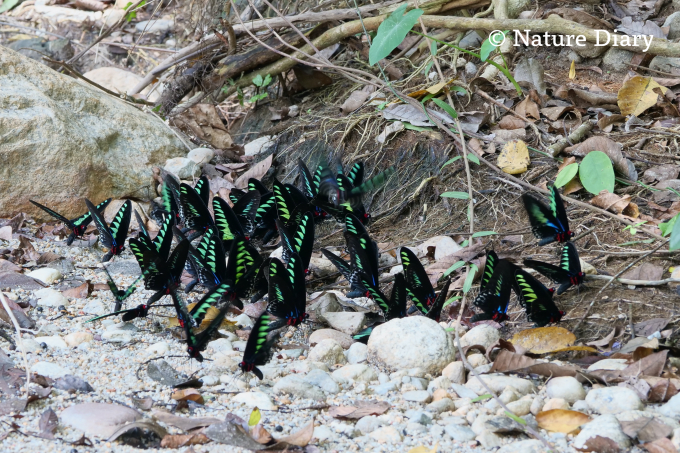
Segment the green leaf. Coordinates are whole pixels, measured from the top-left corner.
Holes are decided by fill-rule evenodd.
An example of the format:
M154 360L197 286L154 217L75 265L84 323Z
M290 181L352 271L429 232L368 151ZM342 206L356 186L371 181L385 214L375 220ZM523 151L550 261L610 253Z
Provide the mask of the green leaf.
M382 23L379 27L376 35L369 50L369 65L374 65L379 61L387 57L403 40L416 23L424 11L420 9L413 9L404 15L407 5L405 4L396 10L386 19Z
M556 177L554 185L558 188L562 187L572 180L578 172L578 163L572 163L561 170Z
M271 83L272 79L271 75L269 74L267 74L263 81L262 86L266 87L267 86Z
M649 244L655 241L657 239L652 238L651 239L635 241L626 242L624 243L618 244L616 245L620 247L633 245L640 244Z
M515 415L510 412L506 411L504 411L506 416L510 417L512 419L518 423L522 425L526 425L527 423L525 420Z
M494 40L495 34L490 36L484 40L481 46L480 53L480 58L483 62L487 60L490 55L500 44L500 42L495 42ZM509 32L505 31L501 33L504 37Z
M680 247L680 222L676 221L673 227L670 238L669 251L673 251L679 249Z
M459 245L463 248L467 247L469 244L469 240L465 240Z
M253 79L252 81L254 85L258 87L262 87L264 80L260 74L257 74Z
M444 305L441 307L444 308L446 307L455 301L460 299L463 297L459 296L455 296L445 301Z
M140 9L144 6L146 5L146 0L145 0L139 4L135 9L135 11L131 11L126 14L126 21L129 22L137 17L137 14L136 9ZM132 2L128 2L124 9L125 10L127 11L133 4Z
M585 156L580 165L579 172L580 179L582 184L587 191L597 196L602 190L606 190L610 193L614 193L615 179L613 166L609 157L604 152L598 151L592 151Z
M436 56L437 54L437 46L436 42L433 41L431 44L430 51L432 56Z
M442 165L442 169L447 166L462 158L462 156L457 156L451 159L450 159Z
M471 264L466 278L463 287L463 291L466 295L468 293L472 286L473 281L478 268L475 264Z
M658 225L664 237L671 233L677 220L680 216L680 214L678 214L666 222L665 222Z
M452 107L446 102L436 98L431 99L435 104L441 108L453 118L457 118L458 117L457 113L453 107Z
M421 132L433 130L431 128L416 126L412 125L412 124L407 122L403 122L404 126L404 128L408 130L421 131Z
M455 85L450 87L450 91L456 92L464 94L468 93L466 92L468 91L464 88L460 86L455 86Z
M449 198L464 199L468 199L469 197L468 193L467 192L453 191L451 192L445 192L441 194L441 197Z
M3 13L10 10L16 6L22 1L20 0L5 0L0 7L0 13Z
M484 237L484 236L497 235L498 233L494 231L482 231L472 234L471 238Z
M467 154L467 159L472 162L478 165L480 164L479 158L476 155L469 152Z
M426 67L422 70L423 75L428 76L433 65L434 65L434 61L430 61Z
M483 394L471 400L471 403L475 403L481 401L493 398L494 397L490 394Z
M448 268L444 273L440 279L440 280L446 277L456 270L464 266L465 265L465 261L458 261Z
M260 422L261 418L261 414L258 408L256 406L251 413L249 419L248 423L249 427L253 427L257 425Z

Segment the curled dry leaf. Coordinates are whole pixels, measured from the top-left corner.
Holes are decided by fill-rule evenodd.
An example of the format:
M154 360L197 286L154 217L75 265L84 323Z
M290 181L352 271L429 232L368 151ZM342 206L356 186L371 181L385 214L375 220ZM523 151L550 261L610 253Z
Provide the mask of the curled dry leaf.
M214 105L208 104L198 104L173 118L174 125L183 130L194 134L203 140L208 141L214 148L225 149L230 148L233 144L232 138L223 123Z
M671 320L668 318L654 318L638 323L633 326L636 336L640 336L647 337L658 331L662 331L666 327Z
M62 294L66 297L70 299L83 299L87 298L90 294L93 288L92 287L93 285L88 281L77 287L72 288L62 291Z
M575 448L578 450L586 452L603 453L618 453L622 452L622 451L617 442L610 438L606 437L599 436L595 436L588 439L581 448Z
M160 444L162 448L172 448L174 449L194 445L201 445L212 441L205 434L201 433L196 434L192 434L178 435L168 434L163 437Z
M265 450L283 450L287 451L295 447L306 447L312 439L314 430L314 419L311 419L310 421L297 431L287 436L277 439L276 443L263 449Z
M640 214L637 204L631 202L631 196L627 195L621 196L603 191L601 193L590 200L590 203L603 209L608 210L617 214L623 214L629 217L638 218Z
M553 432L568 433L572 433L579 429L580 426L591 421L591 417L581 412L569 410L557 409L540 412L536 415L536 420L540 428Z
M349 98L342 104L341 108L342 114L346 115L354 111L363 105L370 95L371 94L363 90L356 90L350 94Z
M404 123L401 121L394 121L386 126L384 130L376 137L376 141L381 144L384 144L390 136L399 132L405 129Z
M184 389L176 391L172 395L172 399L179 401L185 401L190 400L195 402L199 404L204 404L204 400L200 393L197 390L189 388L190 389Z
M530 162L529 152L525 142L521 140L514 140L505 144L502 149L497 160L497 164L503 172L510 174L519 174L526 171Z
M546 85L544 81L544 68L538 60L531 58L524 57L516 65L514 73L514 77L517 82L524 82L530 84L539 94L544 95L546 94Z
M184 431L190 431L199 428L221 423L222 420L212 417L191 418L178 416L162 410L154 410L152 413L153 418L163 423L180 429Z
M524 330L514 335L511 341L514 345L519 345L525 348L528 352L536 354L542 354L564 349L572 346L576 339L575 335L566 329L558 326L550 326Z
M646 170L643 174L642 178L643 182L648 184L660 181L671 180L677 179L680 172L680 166L672 164L665 164L652 167Z
M526 118L531 119L540 119L540 113L538 104L528 97L527 97L517 105L514 110L518 114Z
M252 166L249 170L244 173L236 180L234 184L237 188L242 189L246 189L249 179L252 178L260 180L264 177L271 166L273 161L273 153L263 160Z
M678 393L678 389L670 379L659 379L655 382L646 377L646 381L650 384L651 388L647 400L651 403L662 403L667 401Z
M115 431L107 440L110 442L114 441L124 434L129 432L133 430L141 430L153 433L160 439L162 439L168 434L166 430L161 426L154 422L149 420L140 420L125 424Z
M50 439L54 438L54 433L58 426L58 417L54 411L50 408L49 408L43 412L39 420L39 424L40 434L41 437Z
M509 114L504 116L498 124L501 129L510 130L520 129L525 127L525 122L516 117Z
M621 124L625 123L626 118L624 115L616 114L610 115L603 115L598 121L598 127L604 132L611 132L615 124Z
M329 413L333 418L352 419L357 420L365 416L374 415L380 415L386 412L391 407L389 403L382 401L362 401L353 406L333 406L329 409Z
M621 428L626 435L641 442L652 442L662 438L666 438L672 434L673 430L671 427L654 417L641 417L631 421L621 421Z
M422 108L415 107L409 104L393 104L386 107L382 112L383 117L387 120L396 120L410 123L415 126L427 127L435 125L428 119L428 115L432 115L436 117L441 121L445 123L452 123L455 121L447 115L435 111L431 109L427 109L427 116Z
M648 20L644 22L639 21L635 21L630 17L624 17L621 22L617 27L617 31L624 33L630 36L641 35L646 35L656 37L654 38L666 39L666 33L655 23Z
M526 368L536 364L535 360L526 356L505 350L501 350L496 358L490 371L491 373L496 372L506 372Z
M623 278L634 280L639 280L654 281L659 280L662 278L664 271L663 267L650 263L644 263L632 269L623 274L622 277Z
M624 157L621 151L622 147L621 145L606 137L600 136L594 136L577 145L565 148L564 152L571 155L583 157L592 151L600 151L605 153L610 159L616 173L632 181L637 181L638 177L634 164L629 160Z
M258 442L265 445L271 442L273 438L269 432L260 424L256 424L256 425L252 427L250 433L253 438Z
M606 350L610 350L613 343L614 339L621 335L622 332L623 334L623 330L620 326L616 326L618 327L613 328L611 332L606 336L602 339L586 343L589 346L599 347Z
M610 93L599 91L590 91L572 88L566 92L568 99L572 101L577 108L587 108L599 106L617 106L617 95L614 93Z
M644 448L650 453L678 453L677 449L671 440L667 438L664 438L651 442L640 445Z
M618 92L618 104L623 115L630 115L639 116L652 106L656 105L659 95L655 92L655 88L659 88L663 94L669 89L660 85L650 77L635 76L626 81Z

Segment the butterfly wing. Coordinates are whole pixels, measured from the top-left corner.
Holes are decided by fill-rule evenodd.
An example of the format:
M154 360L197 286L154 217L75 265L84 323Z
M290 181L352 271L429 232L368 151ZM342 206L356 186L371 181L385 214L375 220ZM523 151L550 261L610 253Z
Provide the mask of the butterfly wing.
M269 313L264 312L256 321L252 329L245 346L242 364L253 365L265 365L269 360L271 356L271 349L276 339L268 339L267 337L270 330L270 325L272 318ZM259 379L263 378L261 371L256 368L252 371L257 375Z
M167 216L160 225L158 233L152 242L156 249L160 258L165 261L169 255L173 240L172 228L174 225L173 216Z
M251 291L258 274L259 269L262 262L262 258L255 248L243 238L237 238L232 243L229 255L229 260L226 271L227 280L232 282L232 285L238 297L244 297Z
M271 260L268 271L269 275L269 303L266 310L278 318L293 319L298 317L295 300L296 296L292 284L285 266L280 260L275 258Z
M259 193L261 194L259 195L264 195L271 192L264 186L264 185L261 181L254 178L250 178L248 181L248 191L255 191Z
M352 270L364 275L374 286L378 286L378 279L377 266L375 266L373 262L377 262L377 258L372 256L372 245L370 239L361 238L350 235L345 235L345 237L350 254L352 266Z
M69 226L72 230L74 226L70 220L53 210L32 200L28 200L34 205L46 212L51 216L62 222L68 226ZM88 216L89 218L89 214L85 214Z
M201 231L205 230L209 226L214 225L212 217L206 205L196 191L185 182L180 185L180 201L181 211L184 218L185 225L190 229Z
M236 204L240 198L247 192L240 189L234 188L230 190L229 196L229 200L230 200L232 204Z
M86 228L92 220L92 215L88 212L70 221L73 226L74 230L78 230L77 237L83 234ZM109 204L113 198L108 198L101 203L96 206L96 210L101 213L103 213L105 209Z
M184 210L181 205L180 200L181 193L179 184L175 178L175 177L167 173L163 180L164 184L163 185L161 197L163 202L163 209L169 214L176 217L177 224L180 224L184 222Z
M441 312L444 306L448 292L449 287L451 283L450 277L445 283L439 295L426 314L427 317L436 321L439 322L441 316Z
M215 224L219 232L220 238L225 244L231 245L231 241L238 237L245 237L245 232L241 222L233 210L225 200L219 197L213 197L213 209L215 217ZM241 200L242 200L246 197L244 196Z
M568 219L564 205L563 201L558 191L557 187L551 184L549 198L550 204L550 208L554 216L558 223L561 232L569 232L569 224Z
M115 246L119 247L123 247L128 234L129 227L131 219L132 208L132 204L130 200L126 200L113 219L109 227L110 232L113 237L115 242Z
M493 318L500 322L507 318L507 310L511 293L513 276L512 270L516 267L504 260L500 260L496 263L494 271L485 288L481 289L479 293L473 302L474 305L482 310L489 318L484 319Z
M292 197L284 185L275 179L273 185L273 190L278 218L282 220L284 224L289 224L291 220L295 206Z
M484 270L481 278L480 289L486 288L494 272L496 264L498 263L499 259L497 255L493 250L486 251L486 258Z
M559 322L563 314L557 307L552 299L554 293L547 288L539 281L529 274L521 269L517 269L515 273L515 284L521 304L526 310L528 319L536 324L537 327L542 327L552 322Z
M141 217L137 210L134 210L134 214L138 224L139 228L139 234L140 236L144 236L149 240L151 240L148 232L144 225L144 222Z
M194 189L199 196L203 202L205 206L209 206L210 194L210 188L209 181L204 174L195 185Z
M306 270L309 266L313 249L314 239L314 220L312 212L307 212L301 217L300 222L294 232L287 228L280 220L276 219L276 224L282 239L283 251L283 261L288 263L290 255L294 253L299 255L304 269Z
M349 282L352 274L351 263L347 262L341 258L330 251L322 248L321 251L324 255L338 270Z
M400 256L404 271L406 286L410 296L414 303L418 308L423 307L427 309L434 303L435 297L435 293L428 276L422 264L413 251L403 246L400 250Z
M250 235L256 226L255 219L259 205L260 205L261 197L260 193L256 191L249 191L234 205L233 209L234 213L238 218L245 231Z
M555 236L561 232L566 231L562 229L552 210L546 206L543 202L537 199L532 195L526 193L522 195L522 201L527 212L534 236L541 240L539 244L542 245L555 241Z
M302 184L302 190L305 196L310 200L316 197L319 189L318 185L318 181L314 180L308 168L304 162L300 159L298 159L298 164L299 176L301 180Z
M385 320L392 319L398 317L396 310L391 306L391 302L380 290L377 285L374 285L372 281L363 274L360 277L361 284L367 289L368 295L376 302L383 312Z
M231 298L231 296L235 297L231 285L227 282L223 282L213 288L198 301L191 310L189 314L194 321L196 326L199 326L202 322L207 312L210 307L216 307L220 304L222 300Z
M534 269L554 282L559 284L568 283L569 281L569 272L563 268L547 263L535 260L524 260L524 266Z
M363 183L364 173L364 164L361 162L357 162L351 166L347 174L347 178L353 187L359 186Z
M110 249L114 246L115 240L103 216L89 200L85 199L85 202L97 228L99 233L99 241L105 248Z
M302 321L303 317L306 313L306 294L305 273L302 264L301 258L295 253L290 256L289 261L286 266L286 270L294 291L296 312L298 313L298 321Z
M396 273L394 282L390 299L390 316L402 318L406 316L407 312L406 306L407 298L406 281L402 273Z

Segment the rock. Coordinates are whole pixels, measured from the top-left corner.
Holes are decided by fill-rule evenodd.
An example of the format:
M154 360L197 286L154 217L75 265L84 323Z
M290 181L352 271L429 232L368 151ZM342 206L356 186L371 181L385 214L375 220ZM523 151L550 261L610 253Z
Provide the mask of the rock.
M144 78L129 71L115 67L99 67L83 74L84 77L116 93L122 94L126 94L138 84ZM156 89L147 99L152 102L157 101L161 94ZM147 87L141 94L145 95L150 91ZM86 82L81 83L86 84Z
M521 417L527 415L531 413L531 406L534 399L519 399L521 400L514 401L506 404L509 410L514 414ZM500 411L504 414L504 410L501 407Z
M108 271L112 275L118 275L137 276L141 274L141 269L136 259L126 260L121 260L117 259L106 266ZM112 214L111 217L112 219L115 214Z
M472 329L471 329L460 338L460 343L463 348L468 346L479 345L487 348L497 342L500 338L499 331L491 326L484 324L473 327Z
M49 349L68 349L67 343L59 336L45 336L40 338L41 342L45 343Z
M252 141L244 145L245 152L245 156L254 156L263 152L267 151L275 142L272 136L263 136Z
M233 351L233 347L231 342L224 338L219 338L219 339L212 341L208 343L208 348L213 350L216 353Z
M384 420L374 415L365 416L358 420L354 428L362 434L368 434L372 432L380 427L385 425Z
M582 57L587 58L596 58L602 55L608 48L605 46L595 46L595 43L584 42L583 45L579 45L573 44L570 48Z
M355 364L362 363L367 361L368 347L364 343L357 342L352 344L345 354L349 364Z
M385 395L392 391L398 390L398 385L394 382L383 383L378 385L374 385L370 386L372 392L377 395Z
M456 442L466 442L471 441L475 439L476 435L470 428L457 424L449 424L444 427L444 432Z
M51 58L58 61L68 60L74 56L74 51L69 39L58 39L51 41L47 41L42 38L32 38L30 39L22 39L9 43L6 47L15 51L18 53L55 69L59 68L56 64L45 62L42 58L45 54Z
M22 268L18 266L10 261L4 259L0 259L0 273L11 272L20 272Z
M680 394L677 394L671 398L667 402L657 409L657 412L668 417L672 417L676 418L680 417Z
M94 391L90 384L79 377L71 375L65 375L54 382L54 387L58 389L70 392L74 391L86 393L89 393Z
M350 381L361 382L368 382L377 380L377 374L373 368L365 364L356 364L352 365L346 365L334 371L332 374L334 380L340 383L349 383Z
M680 38L680 11L677 11L667 17L663 25L665 27L669 27L668 37L666 38L670 40Z
M455 361L447 365L442 371L442 376L448 378L450 382L457 384L464 384L466 380L466 374L465 367L462 361Z
M331 262L331 261L324 257L319 257L311 256L310 262L309 269L317 276L321 278L325 277L333 273L337 272L337 270Z
M451 337L437 322L423 316L414 316L398 319L394 319L375 327L368 341L368 359L369 363L395 371L418 367L433 375L438 375L455 357L454 345Z
M607 387L605 388L592 389L587 395L585 399L591 409L600 414L615 414L630 410L642 410L644 406L636 392L631 389L623 387Z
M164 169L183 180L189 180L200 175L200 167L193 160L183 157L175 157L177 158L168 159L164 165Z
M335 434L333 430L329 427L324 425L314 427L313 435L313 439L317 439L319 441L317 442L331 441L335 438Z
M82 403L67 408L60 413L59 417L59 421L72 428L82 431L88 436L107 438L111 436L119 427L127 423L136 421L142 418L141 414L130 408L118 404L98 403Z
M535 391L535 386L530 380L499 374L490 374L482 376L482 378L487 385L493 392L498 393L502 392L506 387L511 386L515 388L521 395L526 395ZM479 395L486 393L486 390L481 384L478 379L471 377L465 385L465 387L475 392Z
M391 426L384 426L386 427L378 428L367 436L373 439L379 443L387 443L394 444L399 443L403 440L401 433L395 428Z
M85 314L96 315L104 314L106 312L106 308L103 303L99 300L95 299L87 303L82 309Z
M81 216L85 211L82 199L86 197L96 203L109 197L118 198L129 195L144 197L154 193L151 167L171 157L185 154L185 146L161 120L96 89L83 86L73 78L56 72L35 61L27 59L4 47L0 47L0 103L3 107L2 128L14 132L0 142L0 155L12 155L11 173L3 172L0 182L0 217L11 217L12 213L25 212L39 222L53 220L49 215L29 202L28 197L54 209L67 218ZM59 8L68 11L78 11L73 9ZM37 166L46 171L36 171Z
M425 409L430 412L437 414L449 411L455 411L455 406L453 401L449 398L441 398L441 399L434 401L426 406Z
M469 77L473 77L476 75L478 67L472 62L467 62L465 65L465 74Z
M576 401L585 399L586 395L585 389L584 389L582 384L576 379L570 376L564 376L562 377L556 377L551 379L547 384L546 389L546 393L549 398L561 398L565 400L570 404L576 402Z
M314 331L309 337L308 341L309 341L310 346L314 346L324 340L329 339L334 340L340 344L343 349L347 349L351 347L351 345L355 343L351 336L333 329L320 329Z
M43 282L48 285L52 285L56 280L62 279L62 274L58 270L50 268L41 268L26 274L28 276L39 280Z
M295 375L287 375L279 380L274 386L273 389L274 393L279 394L290 394L301 398L319 401L325 401L325 396L321 389L305 381L302 377Z
M444 257L452 254L462 249L453 239L448 236L435 236L422 243L419 247L424 255L428 253L428 247L435 247L435 252L434 254L435 260L439 260Z
M614 71L623 71L629 68L628 64L629 64L634 54L633 52L615 47L610 47L604 55L602 63L604 69Z
M481 366L487 365L489 363L485 356L482 354L470 354L467 358L469 363L473 368L477 368Z
M585 413L589 413L590 411L590 407L585 400L579 400L572 405L572 410L573 410ZM533 415L533 411L532 409L532 413Z
M649 64L649 68L658 71L666 72L677 75L680 75L680 57L673 57L655 56Z
M407 411L405 415L409 416L409 422L417 423L423 425L427 425L432 424L432 416L425 412L418 410L414 411Z
M364 325L365 319L365 314L358 312L327 312L323 314L323 316L327 323L334 329L349 335L354 335L361 331Z
M156 19L146 21L142 21L138 22L135 26L136 31L140 33L163 33L170 30L174 27L174 23L172 20Z
M491 449L496 448L502 445L502 437L488 430L485 430L478 435L477 435L476 439L481 445L483 447L487 449Z
M245 314L241 314L236 317L235 320L236 321L238 326L245 327L251 327L255 326L253 321L249 316Z
M569 403L565 399L561 398L551 398L546 401L541 411L546 411L555 409L559 409L568 410L570 407Z
M53 379L57 379L69 374L68 370L54 363L43 361L41 361L36 363L31 367L31 371L40 375L48 377Z
M70 305L68 299L64 297L62 293L56 290L49 288L45 288L37 291L33 294L38 298L37 304L41 306L53 307L57 307L61 305L66 306Z
M326 339L321 341L309 351L308 359L312 361L324 363L329 366L337 364L344 364L348 362L344 354L342 346L336 341L332 339Z
M42 351L40 344L35 340L31 338L22 338L21 344L17 343L17 349L26 353L33 353Z
M123 330L110 330L105 332L101 335L102 339L106 340L110 342L124 343L128 343L132 341L132 335L129 331Z
M461 398L468 398L473 399L479 396L476 391L474 391L461 384L451 383L451 387L456 394Z
M413 390L411 391L407 391L402 393L402 397L405 401L409 401L424 404L431 402L432 398L430 394L425 390Z
M500 448L496 453L541 453L545 452L545 447L541 441L534 439L530 439L511 443Z
M201 380L205 386L213 386L217 385L221 382L220 381L219 377L210 375L201 378Z
M618 421L614 415L609 414L607 415L601 415L585 425L581 426L581 431L574 440L573 445L576 449L582 450L586 450L585 446L589 439L594 438L598 436L610 439L616 443L619 448L625 451L631 445L629 437L624 433Z
M461 40L459 46L464 49L471 49L480 47L483 39L475 30L471 30L465 34L465 35Z
M309 372L303 379L307 382L319 388L327 393L336 394L341 390L338 384L329 373L319 369L314 369Z
M324 314L328 312L341 312L343 309L342 305L338 302L337 296L333 293L324 293L312 301L307 310L310 315L314 315L319 320L326 322ZM319 332L317 330L313 333ZM326 330L325 328L320 330Z
M214 150L207 148L196 148L191 151L187 154L187 158L193 160L197 165L202 166L210 162L215 156Z
M164 355L168 353L170 349L169 344L166 342L163 341L152 344L147 349L146 347L146 351L153 354L160 355Z
M277 406L273 403L269 396L264 393L255 391L253 392L246 392L240 393L233 397L233 401L239 403L243 404L249 407L256 407L262 410L277 410Z

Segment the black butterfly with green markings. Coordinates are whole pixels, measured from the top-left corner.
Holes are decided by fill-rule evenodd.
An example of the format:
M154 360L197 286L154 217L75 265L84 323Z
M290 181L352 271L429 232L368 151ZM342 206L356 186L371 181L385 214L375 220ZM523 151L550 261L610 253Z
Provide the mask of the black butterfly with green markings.
M508 261L499 259L496 253L492 250L487 252L485 265L480 284L480 292L474 300L472 304L482 310L482 312L471 317L469 322L475 322L485 320L491 320L500 323L508 319L507 311L513 285L514 275L514 271L518 268Z
M28 200L33 204L46 212L53 217L62 222L71 230L71 232L66 241L66 245L70 246L76 238L81 237L92 220L92 216L89 212L78 217L70 220L53 210L32 200ZM112 199L110 198L96 206L96 210L101 213L103 212Z
M303 214L315 210L303 193L295 186L288 184L284 184L274 179L273 188L274 199L276 204L277 216L287 227L292 228L296 227L300 222Z
M130 200L126 200L114 217L110 225L108 225L103 216L99 211L89 200L84 199L99 233L99 243L108 250L102 259L102 262L108 262L113 256L120 255L124 249L125 241L127 237L131 218L132 205Z
M185 292L189 292L193 289L194 285L198 283L207 288L211 288L225 280L227 273L227 268L225 258L225 251L218 230L213 226L209 226L204 230L204 234L195 248L191 248L188 256L186 269L195 279L186 285Z
M548 288L535 278L521 269L516 269L514 277L514 286L521 305L526 311L529 321L534 322L536 327L542 327L550 323L559 323L565 312L558 309L552 299L555 291L554 288Z
M565 292L572 286L578 286L582 284L586 275L582 271L578 253L574 244L569 242L564 245L562 250L560 263L559 267L551 264L533 260L524 260L524 265L534 269L545 276L549 278L555 283L560 285L557 290L556 294L559 295Z
M215 218L215 224L219 232L219 235L226 250L231 247L231 243L235 237L242 237L249 239L246 231L239 218L234 211L225 200L219 197L214 197L213 202L213 210ZM259 199L259 194L255 193L249 193L241 198L237 204L243 202L248 203L248 197L252 198L252 195L256 195Z
M247 340L242 361L238 365L242 372L252 372L261 380L264 378L261 370L257 366L265 365L272 357L272 347L276 340L275 336L268 338L268 335L271 330L272 315L265 311L256 321Z
M378 262L379 260L379 253L377 244L371 239L362 223L354 215L348 214L345 218L344 236L350 255L352 273L350 283L355 282L364 286L359 279L359 275L362 275L375 286L378 286L379 270ZM349 292L348 297L358 297Z
M354 270L351 262L346 261L329 250L322 248L321 251L326 258L332 263L350 284L350 292L346 295L349 297L360 297L364 295L367 289L360 283L359 273Z
M438 297L422 264L415 254L407 247L400 248L400 256L404 271L406 282L406 288L409 296L417 309L426 316L438 322L443 308L451 281L449 277L445 283Z
M536 238L540 239L539 246L545 245L555 241L560 242L567 242L575 235L569 228L568 219L564 205L559 193L556 187L553 184L550 188L549 205L547 206L540 200L527 193L522 195L522 200L529 217L530 222L532 227L532 231Z
M138 282L144 278L144 274L142 274L126 289L119 289L116 284L109 272L106 266L102 266L105 272L107 277L107 284L116 301L113 312L117 312L121 310L123 302L135 292L137 288L136 286Z
M345 175L350 184L354 187L360 186L363 182L364 174L364 164L361 162L357 162L352 165L349 170ZM342 168L340 165L339 170L339 174L345 174L342 172Z
M226 281L230 282L235 292L239 298L245 298L252 290L262 263L262 257L252 245L243 238L238 238L233 241L229 254L229 258L226 271Z
M306 299L305 276L301 261L297 254L292 254L287 265L284 265L281 261L276 258L272 258L269 263L268 271L269 275L268 281L269 287L268 291L269 297L269 301L267 311L281 320L276 326L285 325L294 326L303 322L308 316L306 312Z
M385 322L397 318L401 318L406 316L406 305L407 295L406 282L402 273L395 274L395 279L391 294L389 299L383 294L377 286L375 286L363 276L361 278L362 284L367 288L367 292L366 296L369 297L376 302L383 312ZM374 328L384 322L378 322L353 335L353 339L363 343L367 342Z
M325 220L329 215L328 213L318 206L313 203L318 197L322 176L327 177L332 177L332 173L328 173L322 165L318 166L313 176L304 162L300 159L298 159L298 164L299 174L302 185L302 191L309 202L314 205L313 214L316 222Z
M255 230L251 233L253 238L262 238L262 242L266 243L274 237L277 231L275 224L275 220L277 216L276 200L273 192L269 190L257 179L251 178L248 182L248 192L254 191L260 193L260 201L256 211L255 216L253 221Z
M172 174L162 171L164 174L161 192L161 204L152 203L152 207L150 213L150 217L160 226L168 217L172 217L176 226L183 225L184 221L183 212L180 203L180 190L179 183Z
M276 225L281 237L281 241L283 248L282 258L284 262L288 263L291 255L295 254L299 255L305 275L309 274L309 266L313 250L315 230L314 218L312 212L307 212L300 217L300 222L294 230L288 228L278 219L276 219Z
M214 227L215 223L204 200L206 189L209 191L209 184L205 176L199 180L197 186L201 192L200 193L194 188L185 183L181 183L179 187L180 194L179 199L179 203L181 215L183 217L185 226L191 230L195 230L197 234L203 234L208 227ZM188 240L194 240L190 236Z

